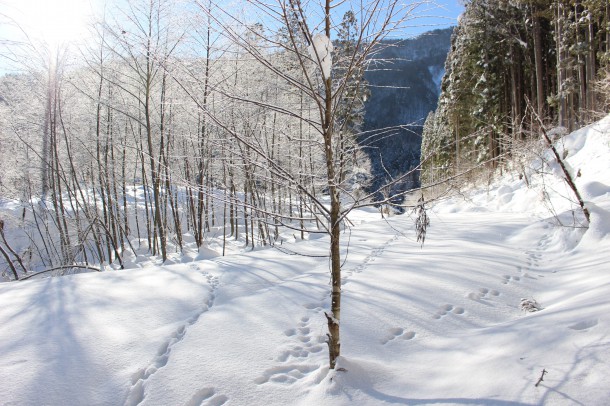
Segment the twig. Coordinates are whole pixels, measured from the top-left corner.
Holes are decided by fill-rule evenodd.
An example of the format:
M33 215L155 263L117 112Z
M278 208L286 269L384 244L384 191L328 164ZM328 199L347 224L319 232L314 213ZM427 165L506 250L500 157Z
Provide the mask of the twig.
M572 176L566 167L564 162L553 143L546 130L544 124L541 119L536 113L533 108L528 102L528 106L531 108L533 116L534 116L540 125L540 129L542 132L543 137L554 155L557 162L560 166L563 173L566 181L568 185L575 195L578 201L578 203L588 223L590 223L590 214L579 191L576 186Z
M549 372L545 370L547 369L543 369L540 377L535 385L535 387L538 387L541 382L543 382L544 375Z
M13 254L25 273L27 274L28 270L27 269L23 263L21 258L18 254L9 244L5 236L4 231L4 221L0 219L0 236L2 240L10 252Z
M58 270L76 268L85 269L99 272L103 271L99 268L94 267L86 265L66 265L64 266L60 266L45 270L32 274L29 275L21 278L22 281L41 274L43 273L50 272Z

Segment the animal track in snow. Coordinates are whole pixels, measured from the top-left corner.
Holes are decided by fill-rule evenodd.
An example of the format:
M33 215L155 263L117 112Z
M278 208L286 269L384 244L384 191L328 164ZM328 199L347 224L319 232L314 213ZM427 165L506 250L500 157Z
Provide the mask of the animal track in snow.
M585 320L571 325L567 327L572 330L581 331L589 329L594 327L598 324L598 320L596 319L592 319L588 320Z
M293 383L303 378L320 367L316 365L288 365L286 366L280 366L267 369L262 376L255 379L254 382L259 385L261 385L270 382L289 384Z
M398 327L396 328L392 328L388 330L388 334L380 341L384 345L393 340L400 338L404 340L410 340L415 337L416 333L412 331L406 331L402 328Z
M305 304L304 307L309 310L313 310L320 311L322 310L322 303L307 303L309 304Z
M323 349L324 337L318 337L317 340L311 336L311 329L309 326L310 321L309 317L305 316L301 318L297 328L291 328L284 331L285 336L295 339L296 343L290 346L288 349L281 351L276 360L280 362L286 362L291 359L307 358L312 353L320 353Z
M213 306L215 298L215 291L219 283L218 278L209 274L205 273L206 279L211 288L208 300L203 304L198 312L187 320L187 322L176 329L170 336L159 348L154 358L148 366L140 369L131 376L131 386L125 402L125 406L135 406L139 404L144 400L145 394L145 385L148 379L160 369L167 365L173 346L182 341L186 333L188 327L196 323L202 314L206 312ZM214 403L214 405L220 405L223 403Z
M503 274L501 283L503 284L507 284L511 281L520 281L522 277L518 276L504 275Z
M372 250L370 254L364 258L362 262L354 268L347 270L344 277L342 281L342 286L348 282L349 277L356 273L360 273L368 267L370 263L375 261L379 257L380 257L387 248L388 247L399 238L399 234L395 234L393 237L380 246Z
M472 292L467 295L468 298L474 300L488 299L490 296L498 296L501 294L496 290L491 290L487 288L481 288L476 292Z
M532 250L524 251L527 255L527 263L528 269L526 270L531 270L530 267L539 267L539 263L543 256L542 251L546 250L550 244L550 236L546 233L539 241L537 244L536 249Z
M437 311L433 317L435 319L440 319L445 316L450 312L454 314L461 315L465 313L465 310L461 307L457 306L457 307L450 304L446 304L442 306L441 306L439 310Z
M224 395L216 395L215 388L203 388L198 390L184 406L219 406L223 405L227 402L228 398Z
M304 377L319 367L311 365L303 365L302 362L307 359L313 354L321 353L325 347L326 340L324 336L315 336L312 332L309 316L302 316L300 320L295 328L289 328L283 332L285 336L291 339L291 342L281 351L275 360L283 365L267 369L262 376L255 379L255 383L262 384L269 382L282 383L290 384Z
M537 245L538 248L542 250L546 249L549 246L550 242L550 236L547 234L545 234L540 240Z
M532 279L537 280L538 278L534 276L532 276L528 273L527 272L522 274L523 278Z

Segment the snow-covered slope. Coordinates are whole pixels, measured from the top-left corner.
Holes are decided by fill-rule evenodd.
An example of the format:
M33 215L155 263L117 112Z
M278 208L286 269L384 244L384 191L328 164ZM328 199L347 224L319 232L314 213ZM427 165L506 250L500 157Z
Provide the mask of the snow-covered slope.
M423 249L415 240L413 220L406 215L382 220L372 211L355 213L353 228L344 234L344 271L342 327L342 357L337 371L328 371L324 309L329 309L328 263L326 238L289 245L298 255L288 255L274 249L180 264L1 284L0 289L0 405L335 405L430 404L515 405L601 405L610 403L610 274L608 263L610 241L610 116L602 122L566 137L562 142L573 170L582 172L577 182L593 215L589 230L573 227L581 221L559 179L528 172L530 187L511 172L484 190L437 205L431 212L431 226ZM539 305L539 312L525 312L521 307L522 298ZM544 380L535 386L545 369Z

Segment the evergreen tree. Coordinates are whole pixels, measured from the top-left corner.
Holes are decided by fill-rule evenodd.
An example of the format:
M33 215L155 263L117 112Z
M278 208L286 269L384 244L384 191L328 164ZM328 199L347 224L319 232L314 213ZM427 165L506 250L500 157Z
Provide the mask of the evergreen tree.
M432 157L423 167L428 180L438 178L431 175L432 169L444 171L446 177L486 162L492 167L498 166L504 158L512 153L511 147L515 139L523 140L530 133L535 133L538 122L532 117L533 113L570 130L590 122L601 105L601 94L595 90L603 67L608 65L609 33L609 7L606 2L598 0L472 0L466 3L466 9L454 34L437 111L426 126L423 144L423 155ZM433 148L448 148L448 151L438 152Z

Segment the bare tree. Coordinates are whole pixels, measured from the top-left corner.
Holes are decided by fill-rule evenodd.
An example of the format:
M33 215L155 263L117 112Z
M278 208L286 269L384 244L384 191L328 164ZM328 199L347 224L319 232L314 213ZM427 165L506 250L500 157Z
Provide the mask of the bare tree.
M419 4L415 3L407 6L396 0L371 0L351 12L359 21L352 36L355 45L345 51L344 62L338 75L332 68L333 39L345 10L345 2L328 0L304 4L299 0L277 0L272 2L252 1L252 12L264 15L265 27L249 24L230 10L211 9L209 3L200 2L199 6L211 20L223 28L223 35L247 53L252 61L264 67L268 75L285 84L285 91L296 93L316 110L314 115L305 114L303 109L286 107L275 100L258 98L248 93L231 93L230 89L224 90L223 96L246 106L259 106L284 120L295 120L301 128L305 127L315 134L309 141L318 157L323 161L323 173L301 173L295 176L291 167L303 168L303 164L295 165L262 145L259 138L254 137L242 128L238 128L220 116L208 114L209 119L241 145L240 152L248 151L248 162L272 175L272 179L284 188L295 192L311 202L311 211L330 238L329 250L331 281L331 310L327 312L329 357L330 368L334 369L341 352L340 328L341 312L341 257L340 244L342 228L348 214L355 208L375 204L371 199L379 190L367 195L360 196L353 193L353 179L345 175L347 166L353 162L351 151L345 149L355 147L344 142L336 127L346 100L358 96L350 91L349 78L358 77L382 45L381 41L404 24ZM291 214L285 216L276 206L271 214L286 224L294 219ZM294 62L295 69L287 69L277 57L283 53ZM328 204L318 196L321 190L328 195ZM196 100L196 96L183 85L184 90ZM390 201L394 196L387 194L385 201ZM384 185L385 189L390 190L390 185Z

